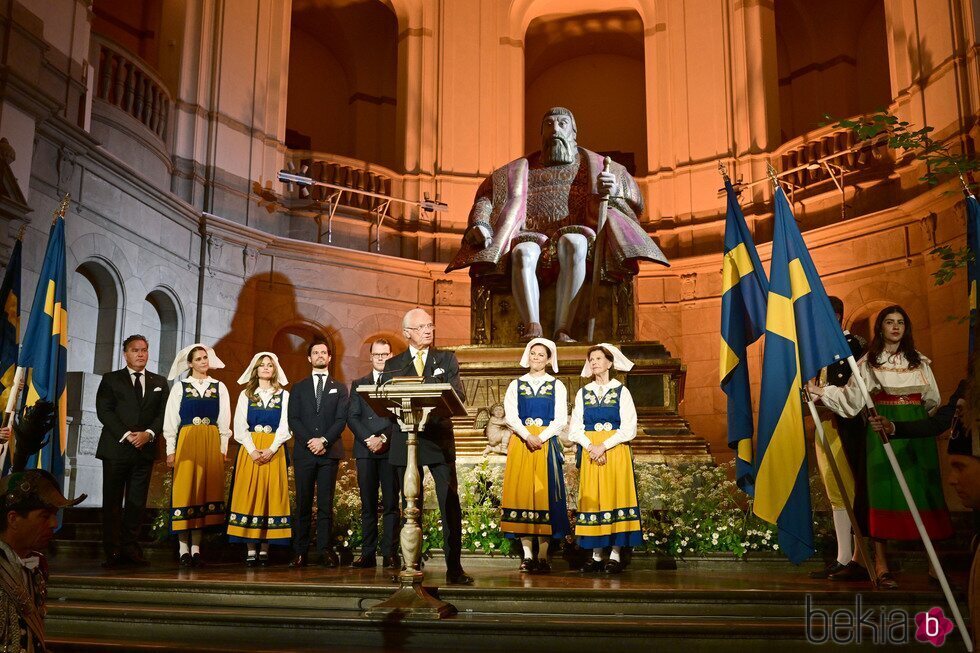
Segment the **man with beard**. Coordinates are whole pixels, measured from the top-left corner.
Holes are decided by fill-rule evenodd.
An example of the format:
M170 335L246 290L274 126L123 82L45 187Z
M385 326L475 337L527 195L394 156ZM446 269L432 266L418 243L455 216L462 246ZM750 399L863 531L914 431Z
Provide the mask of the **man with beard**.
M314 491L316 492L317 512L316 546L325 567L338 567L339 559L333 547L332 533L334 492L340 459L344 457L342 434L346 426L348 409L348 396L346 386L331 377L328 370L332 357L332 348L329 342L316 338L308 346L308 359L312 367L312 374L294 385L287 410L289 427L294 439L293 458L296 494L295 521L296 525L293 535L294 557L289 566L295 568L304 567L308 564L307 554L310 542Z
M572 112L557 106L546 113L541 123L542 151L511 162L485 179L477 192L461 248L446 272L471 266L471 276L506 275L509 254L514 299L523 322L524 340L544 336L540 315L540 283L556 277L555 341L572 342L571 327L589 266L593 259L600 200L608 198L608 205L602 274L605 281L619 282L637 274L640 259L668 265L665 256L639 223L644 203L637 184L623 166L613 162L605 172L601 155L577 146L577 130Z

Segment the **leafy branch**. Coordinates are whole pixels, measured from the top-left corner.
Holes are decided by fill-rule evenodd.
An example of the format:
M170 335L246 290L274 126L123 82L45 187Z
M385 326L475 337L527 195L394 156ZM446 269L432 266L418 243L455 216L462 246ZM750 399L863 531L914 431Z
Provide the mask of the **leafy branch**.
M873 114L853 119L836 120L835 127L850 129L862 142L885 143L891 149L902 151L904 155L925 162L926 172L919 180L936 187L944 178L958 177L967 190L970 186L967 180L975 173L980 172L980 161L967 154L952 152L948 145L934 140L930 135L935 129L929 125L915 130L911 124L886 111L879 111ZM955 250L946 244L932 250L931 254L939 256L941 260L939 269L933 273L937 285L943 285L952 280L957 269L965 267L975 259L973 253L966 247ZM825 114L826 125L835 121L829 114Z

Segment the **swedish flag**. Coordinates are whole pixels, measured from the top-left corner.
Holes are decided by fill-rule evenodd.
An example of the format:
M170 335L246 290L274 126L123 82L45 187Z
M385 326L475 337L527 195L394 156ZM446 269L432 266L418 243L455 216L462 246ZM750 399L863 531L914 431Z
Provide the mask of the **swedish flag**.
M0 289L0 306L2 310L0 317L0 411L4 410L7 404L17 365L19 336L21 275L21 259L22 241L18 238L15 242Z
M966 197L967 220L967 244L973 255L973 259L969 261L967 270L969 298L970 318L969 350L972 354L974 347L974 327L977 309L977 285L980 268L980 203L974 195L970 194Z
M766 302L769 291L769 284L731 183L726 177L727 210L724 250L721 325L720 380L722 389L727 396L728 446L736 451L736 483L751 496L754 491L754 476L752 438L754 431L746 349L764 333L766 321Z
M801 389L803 382L816 376L821 368L852 355L782 190L778 188L775 194L774 236L768 299L758 439L758 457L754 511L757 516L778 526L780 547L792 562L799 563L813 554L812 522L803 420Z
M25 406L30 406L41 399L51 401L55 406L55 429L40 452L28 460L27 468L42 468L49 471L61 482L64 475L64 458L67 442L67 414L66 389L68 318L66 290L66 261L64 203L51 228L46 251L24 337L18 365L28 369Z

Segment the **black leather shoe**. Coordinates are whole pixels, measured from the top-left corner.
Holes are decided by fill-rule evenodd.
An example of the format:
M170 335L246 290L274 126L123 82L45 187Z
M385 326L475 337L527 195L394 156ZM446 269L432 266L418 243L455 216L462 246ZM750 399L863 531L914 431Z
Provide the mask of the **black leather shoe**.
M293 568L297 568L306 567L308 563L306 554L298 554L288 563L288 567Z
M474 579L461 570L456 573L447 572L446 579L447 583L453 585L471 585L474 583Z
M201 567L206 566L202 558L200 553L193 553L191 556L191 567Z
M179 556L179 560L178 562L179 566L184 567L189 567L192 565L192 561L190 553L184 553Z
M834 560L823 568L822 570L811 571L808 575L810 579L827 579L830 575L845 569L845 565L840 564L838 561Z
M257 565L258 561L257 555L253 553L246 556L244 563L246 567L254 567Z
M580 570L581 573L597 573L603 571L603 562L599 560L590 559L586 564L584 564Z
M547 574L551 573L552 569L548 560L544 559L539 559L536 564L535 572L542 574Z
M135 552L123 556L127 564L139 567L149 566L150 562L139 552Z
M530 558L524 558L519 567L519 572L524 573L532 573L536 571L537 567L534 560Z
M114 569L121 568L126 566L126 561L120 554L116 553L108 556L101 564L102 567L108 569Z
M400 558L398 554L392 554L384 557L384 566L389 569L400 570L402 566Z
M335 568L339 566L339 559L336 553L331 549L329 549L322 552L322 566L329 568Z
M840 570L827 576L829 579L835 581L854 581L871 580L866 568L854 561L851 561Z
M623 566L620 561L613 560L609 560L604 567L604 571L609 574L618 574L623 572Z
M355 559L350 566L353 568L357 568L364 569L377 567L377 560L375 556L364 556L362 555Z
M258 564L263 567L268 566L269 560L269 556L268 552L264 551L260 551L258 554Z

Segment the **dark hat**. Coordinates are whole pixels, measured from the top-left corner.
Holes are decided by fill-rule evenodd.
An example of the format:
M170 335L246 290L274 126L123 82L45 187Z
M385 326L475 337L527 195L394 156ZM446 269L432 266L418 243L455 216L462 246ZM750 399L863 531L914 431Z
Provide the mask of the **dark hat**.
M45 508L55 510L77 505L86 499L88 495L84 494L73 500L67 499L63 494L55 477L49 471L38 469L33 469L20 472L15 472L0 479L0 499L4 510L32 510Z

